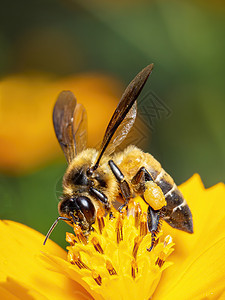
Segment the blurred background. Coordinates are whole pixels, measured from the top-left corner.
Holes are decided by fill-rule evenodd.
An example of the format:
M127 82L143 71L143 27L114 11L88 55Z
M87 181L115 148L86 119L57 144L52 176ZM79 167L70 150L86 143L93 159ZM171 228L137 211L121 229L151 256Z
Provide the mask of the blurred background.
M142 68L151 63L155 64L154 70L142 93L138 102L139 116L134 128L135 133L126 139L128 143L134 143L156 157L179 185L198 172L207 188L221 181L225 181L225 78L224 74L225 66L225 6L223 1L174 1L122 0L118 1L88 0L32 0L10 1L2 0L1 4L0 21L0 118L0 199L1 203L0 218L18 221L32 227L45 234L58 215L57 208L58 198L61 192L61 180L66 167L66 161L55 137L52 124L52 108L59 92L65 89L72 90L80 103L86 107L88 115L88 145L94 147L99 145L108 122L125 87ZM65 246L64 238L69 226L62 222L52 234L52 239Z

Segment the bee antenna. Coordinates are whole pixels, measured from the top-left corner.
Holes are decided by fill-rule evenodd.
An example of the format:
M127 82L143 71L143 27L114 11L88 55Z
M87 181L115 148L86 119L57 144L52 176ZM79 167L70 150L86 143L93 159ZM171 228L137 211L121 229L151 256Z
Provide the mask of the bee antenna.
M43 243L44 246L46 243L46 242L50 236L52 232L56 226L59 220L70 221L70 219L68 218L59 216L54 222L50 228L47 234Z

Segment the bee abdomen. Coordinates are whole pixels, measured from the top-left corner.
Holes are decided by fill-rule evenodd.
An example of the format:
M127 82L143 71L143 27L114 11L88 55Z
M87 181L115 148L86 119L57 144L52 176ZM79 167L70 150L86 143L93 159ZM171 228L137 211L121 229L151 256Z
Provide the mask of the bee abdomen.
M171 226L177 229L179 229L193 234L193 228L192 215L190 210L182 194L177 187L170 175L166 173L163 168L155 179L156 184L161 188L165 196L167 204L162 210L164 216L164 220Z
M155 178L153 177L154 182L160 187L163 192L165 196L173 191L175 187L175 184L171 176L167 173L165 171L162 167L160 171ZM152 171L151 174L152 176Z
M182 194L178 189L175 183L174 183L173 187L165 194L165 198L167 202L167 209L174 211L177 211L175 210L180 209L186 205L187 205L186 200L184 199Z

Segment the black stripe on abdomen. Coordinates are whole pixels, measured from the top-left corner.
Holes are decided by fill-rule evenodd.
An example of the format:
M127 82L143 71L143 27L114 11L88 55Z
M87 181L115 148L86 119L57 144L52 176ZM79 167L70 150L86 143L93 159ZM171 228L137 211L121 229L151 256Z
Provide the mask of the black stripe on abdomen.
M184 204L186 203L184 199L182 194L174 184L174 188L173 186L171 190L174 189L174 190L170 192L171 191L167 192L167 194L165 196L167 203L167 209L171 209L171 210L184 203Z

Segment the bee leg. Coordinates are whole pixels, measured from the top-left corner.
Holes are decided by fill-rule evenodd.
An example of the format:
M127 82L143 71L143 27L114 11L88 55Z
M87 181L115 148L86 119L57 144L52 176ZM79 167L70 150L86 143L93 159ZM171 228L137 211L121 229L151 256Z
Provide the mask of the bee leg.
M154 210L149 204L147 214L147 222L148 228L151 233L151 246L146 250L150 251L152 250L155 244L156 238L160 228L161 223L160 221L162 217L161 216L161 211L159 210ZM149 172L144 168L146 167L141 167L134 177L133 178L131 182L133 188L136 193L140 195L147 204L149 203L144 198L144 193L146 189L146 182L153 181L153 179Z
M147 218L147 222L148 228L151 233L151 247L146 249L150 252L153 248L154 247L157 235L160 229L161 221L160 223L161 217L160 210L155 210L150 206L148 207Z
M111 220L115 218L113 212L111 210L109 214L109 219Z
M77 213L80 215L80 219L84 220L82 222L82 227L87 230L87 229L91 229L88 227L90 227L85 216L81 210L79 209L78 208ZM75 225L81 226L80 225L80 223L79 225L75 218L73 212L70 212L70 215Z
M147 171L145 167L141 167L137 173L136 174L131 181L131 183L133 187L135 192L139 194L143 194L145 191L145 183L148 181L153 181L153 179L149 172Z
M131 197L131 195L130 188L128 183L125 179L123 174L116 164L115 164L113 160L109 160L109 162L108 163L114 175L118 182L120 187L120 191L124 201L124 204L119 207L118 210L120 213L124 207L126 207Z
M105 210L108 212L110 209L110 204L108 199L106 195L102 192L95 188L91 187L90 188L89 190L90 192L95 198L97 200L104 204Z
M68 214L71 216L71 217L75 225L76 223L77 225L77 222L74 215L72 211ZM80 213L80 209L78 209L79 211Z

